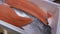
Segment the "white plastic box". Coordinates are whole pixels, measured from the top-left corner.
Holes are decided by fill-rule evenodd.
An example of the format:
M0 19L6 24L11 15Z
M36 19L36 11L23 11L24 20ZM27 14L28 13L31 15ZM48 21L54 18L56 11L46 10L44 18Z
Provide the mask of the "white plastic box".
M59 4L57 4L51 1L47 0L29 0L34 3L44 10L44 11L48 11L51 12L52 16L49 20L48 18L49 24L52 28L52 32L51 30L52 34L56 34L57 30L58 19L59 15ZM11 31L9 29L16 31L16 33L21 33L19 32L24 33L26 33L24 31L19 28L6 23L1 23L3 21L0 21L0 25L1 27L6 28L7 28L7 30Z
M52 32L51 30L52 34L58 34L56 33L57 31L57 27L59 14L59 10L60 6L59 8L60 5L56 3L52 2L54 0L32 0L32 2L33 2L40 7L47 11L51 12L52 16L52 18L48 19L49 23L49 24L52 28Z
M50 34L56 34L57 30L57 27L59 15L59 7L60 5L56 3L52 2L53 1L55 0L29 0L34 3L44 10L44 11L49 12L52 14L52 17L48 19L49 24L52 28L52 32L51 30L52 33Z
M53 17L48 19L49 23L49 24L52 28L52 32L51 30L52 34L58 34L56 33L57 31L57 27L59 15L59 11L60 5L56 3L52 2L52 0L51 1L49 0L32 0L32 2L33 2L40 7L45 10L51 12L52 16Z

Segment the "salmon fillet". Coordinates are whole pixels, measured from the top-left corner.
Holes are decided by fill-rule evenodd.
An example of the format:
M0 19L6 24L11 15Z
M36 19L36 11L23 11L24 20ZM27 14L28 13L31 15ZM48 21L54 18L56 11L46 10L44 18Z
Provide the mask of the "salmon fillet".
M13 9L8 6L4 5L5 4L0 4L0 20L2 20L13 25L18 26L16 27L21 27L26 25L32 22L32 19L31 18L27 18L23 17L17 15Z
M27 13L32 15L36 17L40 20L46 25L48 24L48 21L46 19L47 15L43 10L33 3L30 2L26 0L5 0L6 3L15 8L22 10Z

